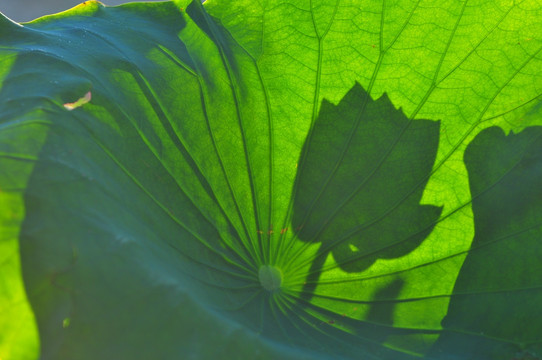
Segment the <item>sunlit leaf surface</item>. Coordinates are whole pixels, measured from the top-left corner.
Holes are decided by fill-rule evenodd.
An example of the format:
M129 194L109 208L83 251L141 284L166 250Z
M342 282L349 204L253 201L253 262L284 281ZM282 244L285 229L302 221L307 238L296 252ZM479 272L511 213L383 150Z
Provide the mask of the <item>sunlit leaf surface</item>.
M22 25L0 18L0 247L0 311L0 345L0 359L393 359L530 359L542 353L542 53L542 7L537 0L507 1L208 0L137 4L109 7L90 1L66 12Z

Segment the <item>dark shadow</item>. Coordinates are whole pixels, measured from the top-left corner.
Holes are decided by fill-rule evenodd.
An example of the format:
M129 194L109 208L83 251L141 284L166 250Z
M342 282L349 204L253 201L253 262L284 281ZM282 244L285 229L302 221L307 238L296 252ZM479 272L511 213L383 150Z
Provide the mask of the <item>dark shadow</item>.
M176 217L191 225L219 249L217 230L201 217L193 219L189 214L200 214L189 198L182 192L159 192L161 188L178 189L176 182L163 168L157 158L140 138L143 132L157 150L167 135L196 182L201 180L202 196L212 197L213 193L180 141L160 105L170 99L172 90L167 84L168 78L181 75L155 65L156 58L174 63L183 62L187 68L194 68L189 52L177 36L186 25L172 2L137 11L141 5L135 4L119 8L99 8L92 15L50 19L20 27L0 19L0 32L7 30L2 36L2 47L19 49L10 72L2 80L0 99L0 121L16 139L7 150L15 154L5 168L14 178L9 188L25 189L25 219L21 227L20 250L25 287L38 324L40 340L40 359L69 359L96 351L101 358L175 358L179 351L164 346L171 340L164 325L172 316L160 308L154 313L161 321L138 322L139 303L113 304L110 300L147 292L140 273L130 271L118 253L136 249L129 244L133 233L149 241L149 252L157 248L151 242L158 241L175 245L193 258L220 267L221 257L206 251L202 244L182 240L192 238L172 221L164 221L157 227L151 218L164 211L148 198L127 196L142 191L125 173L129 173ZM61 105L72 101L92 90L92 102L70 113ZM133 339L127 330L139 326L154 334L149 344ZM88 302L89 294L103 293L103 282L123 285L110 287L110 293ZM157 137L150 123L149 104L152 108L153 121L164 129L164 138ZM106 344L111 339L123 345L117 350L95 347L96 343ZM169 322L169 334L182 333L185 324ZM207 269L194 261L193 272L204 274ZM17 154L35 155L39 161L20 159ZM114 155L125 170L121 170L106 151ZM133 101L135 95L144 97L144 104ZM72 319L68 329L62 326L64 319ZM167 246L161 253L178 253ZM94 329L91 334L82 329L86 326ZM193 100L200 101L200 95L196 93ZM184 270L178 266L172 272Z
M342 344L340 353L358 356L360 349L384 358L405 359L411 356L382 346L389 338L431 335L434 331L394 327L394 310L405 281L398 276L390 276L390 281L369 295L365 301L345 299L354 310L359 306L369 310L361 322L346 314L342 315L314 304L312 298L328 296L314 293L329 257L333 257L335 266L348 273L362 273L378 259L392 259L402 257L417 248L433 229L442 211L440 207L420 204L423 192L431 173L438 147L440 122L427 120L409 120L401 109L396 109L386 94L374 101L357 82L337 106L323 100L319 114L304 145L298 167L292 222L298 238L307 243L320 243L319 249L312 262L299 297L299 305L308 312L329 320L315 326L329 337L335 337ZM413 344L406 346L416 350L418 345ZM363 290L351 287L352 293Z
M374 101L361 86L357 83L336 106L324 100L319 115L303 148L296 185L298 190L295 199L292 223L301 241L322 243L311 267L304 290L304 300L310 299L320 276L326 258L331 254L340 268L348 272L362 272L379 259L390 259L404 256L416 248L432 230L443 208L430 205L420 205L420 201L435 160L439 137L439 122L427 120L409 120L400 109L395 109L386 94Z
M374 296L375 302L368 313L365 319L367 322L391 326L394 324L393 313L394 307L396 303L395 300L399 295L404 285L404 280L397 278L388 285L376 291ZM384 341L388 334L384 334L380 340Z
M478 134L465 150L464 159L468 171L475 227L475 234L472 245L459 274L452 295L447 315L441 323L445 331L433 348L432 355L449 354L449 359L523 359L528 354L542 352L542 150L542 127L530 127L519 133L506 135L500 128L491 127Z

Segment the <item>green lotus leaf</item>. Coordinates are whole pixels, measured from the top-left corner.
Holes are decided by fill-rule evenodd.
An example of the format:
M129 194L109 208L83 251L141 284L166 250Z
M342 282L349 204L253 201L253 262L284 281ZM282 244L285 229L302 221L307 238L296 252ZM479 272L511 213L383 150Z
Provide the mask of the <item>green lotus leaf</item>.
M542 199L542 7L537 0L485 1L209 0L127 4L112 8L91 0L68 11L21 24L0 17L0 359L420 359L536 359L542 351Z

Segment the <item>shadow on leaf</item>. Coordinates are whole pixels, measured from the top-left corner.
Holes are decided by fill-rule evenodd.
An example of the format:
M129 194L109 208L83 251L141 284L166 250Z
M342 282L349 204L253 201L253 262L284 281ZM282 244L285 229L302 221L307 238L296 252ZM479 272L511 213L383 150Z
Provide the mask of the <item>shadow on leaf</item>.
M310 300L329 254L334 257L334 266L351 273L364 271L379 259L390 259L402 257L417 248L431 231L442 211L441 207L419 204L435 160L439 136L439 122L427 120L409 120L400 109L396 109L385 94L374 101L360 85L356 84L337 106L326 101L322 103L320 113L304 146L296 185L298 189L294 203L293 224L297 231L298 238L306 242L317 242L321 244L313 262L303 291L305 300Z
M542 152L542 127L530 127L519 133L506 135L499 127L491 127L481 132L468 146L463 157L468 171L475 226L475 235L470 249L456 281L447 315L441 323L445 331L433 348L433 354L450 354L448 358L503 359L524 358L517 355L530 352L539 353L542 349L541 337L542 333L542 261Z

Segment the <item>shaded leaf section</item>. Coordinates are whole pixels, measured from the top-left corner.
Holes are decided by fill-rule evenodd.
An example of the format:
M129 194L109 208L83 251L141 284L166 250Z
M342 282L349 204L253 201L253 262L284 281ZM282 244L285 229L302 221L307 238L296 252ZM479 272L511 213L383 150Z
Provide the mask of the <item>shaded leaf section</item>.
M305 245L299 250L287 253L292 268L301 267L307 249L319 243L319 248L311 259L310 267L301 289L288 289L296 297L300 307L320 321L314 321L314 325L331 338L335 337L351 344L356 343L381 358L408 358L408 354L422 354L433 338L434 330L394 327L398 298L407 280L401 278L400 272L382 272L364 282L364 272L380 259L393 259L405 256L417 248L430 233L441 215L442 207L420 204L423 192L434 163L439 140L439 122L428 120L409 120L400 109L395 108L386 94L374 101L357 82L337 105L324 100L317 119L305 142L299 163L299 172L296 180L292 224L297 236ZM404 353L384 352L374 344L385 344L389 337L409 339L408 343L400 345ZM345 344L337 352L354 357L355 351ZM321 278L326 271L330 274L322 287ZM381 347L394 349L393 345Z
M523 359L523 354L540 354L542 349L542 237L542 127L529 127L517 134L513 133L506 135L500 128L492 127L483 131L469 144L464 157L469 176L475 225L475 236L454 288L448 313L442 324L445 330L434 349L434 354L447 359L510 359L516 356Z
M215 358L234 356L250 359L281 358L308 358L305 354L278 344L271 344L256 333L261 320L252 297L260 294L256 274L248 271L237 234L227 216L210 187L208 179L221 177L213 154L194 151L194 145L180 135L190 131L200 144L209 137L198 80L191 67L190 57L179 35L187 24L172 3L133 4L120 8L107 8L95 2L88 2L85 6L21 27L11 24L10 36L3 39L2 57L12 56L13 63L2 82L0 110L2 115L2 146L21 156L2 167L1 186L9 176L18 180L12 187L19 197L18 222L23 222L21 231L13 231L10 248L18 265L17 240L20 246L24 280L30 302L35 312L41 345L39 357L43 359L88 359ZM20 349L31 349L35 358L37 338L36 330L25 323L24 331L34 330L33 339L23 339ZM90 90L93 96L84 105L69 111L63 105L79 98ZM27 314L11 306L15 311L8 319L10 335L17 333L16 320ZM194 153L211 162L204 176ZM236 323L224 315L229 310L238 317ZM3 267L1 272L15 281L14 271L9 273ZM19 181L19 169L24 170L25 181ZM51 132L42 131L44 126L51 127ZM206 132L197 132L196 123Z
M436 206L419 204L435 159L439 136L439 122L427 120L409 120L400 109L396 109L385 94L377 100L373 100L360 85L356 84L337 107L324 100L318 118L305 144L296 185L299 190L296 194L292 224L297 230L297 236L303 241L311 243L321 242L320 250L311 268L310 283L316 283L322 265L328 254L332 254L337 266L347 272L362 272L372 265L378 258L389 259L401 257L416 248L431 231L442 210Z
M24 72L14 77L10 76L17 58L12 54L4 54L0 51L0 360L33 360L38 357L40 347L35 316L29 302L22 276L19 237L22 223L25 217L24 194L27 184L37 162L39 153L46 138L49 127L49 123L43 119L44 114L51 109L51 105L45 102L39 107L30 106L31 99L42 96L49 90L46 86L21 87L19 79L25 76ZM0 48L4 45L1 41L5 35L13 33L19 26L0 15Z

